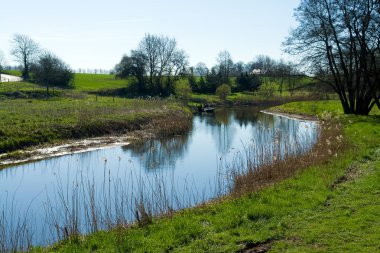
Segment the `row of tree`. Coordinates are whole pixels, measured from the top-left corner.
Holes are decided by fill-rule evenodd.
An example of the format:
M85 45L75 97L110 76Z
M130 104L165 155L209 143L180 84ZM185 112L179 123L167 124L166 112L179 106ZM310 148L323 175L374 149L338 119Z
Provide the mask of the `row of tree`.
M229 52L225 51L220 52L217 57L217 64L210 69L203 63L199 63L193 67L189 67L188 58L184 51L178 48L175 39L164 36L160 36L147 34L141 41L135 50L131 50L129 54L123 56L120 62L115 67L116 78L134 78L131 87L135 93L142 94L157 95L166 96L175 93L175 83L178 79L186 77L193 92L208 93L214 93L219 86L226 84L233 86L238 91L255 90L270 77L275 78L297 74L297 70L293 64L282 61L276 61L267 56L259 56L256 60L246 64L242 62L234 63Z
M31 80L31 79L37 83L45 85L47 89L47 93L49 94L49 86L51 85L63 87L67 87L73 85L74 76L72 71L68 65L50 51L42 50L39 45L28 36L19 34L15 34L12 41L12 47L11 54L15 57L22 67L22 77L26 80Z
M246 63L240 61L236 63L234 63L230 54L228 51L221 51L217 57L217 64L210 69L204 63L200 62L194 67L190 67L188 75L189 83L194 91L202 93L211 93L215 91L217 87L223 84L228 84L232 86L235 91L255 91L261 84L265 84L271 82L278 82L280 91L281 93L286 80L289 88L294 88L294 81L301 73L295 64L281 60L277 61L268 56L260 55L253 61Z

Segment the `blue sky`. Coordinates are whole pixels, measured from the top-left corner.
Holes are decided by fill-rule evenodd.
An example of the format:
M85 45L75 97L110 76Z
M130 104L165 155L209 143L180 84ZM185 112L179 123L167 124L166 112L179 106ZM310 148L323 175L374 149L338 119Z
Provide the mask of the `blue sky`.
M234 61L249 61L259 54L265 54L277 59L281 58L290 59L281 49L281 44L287 35L291 27L295 27L296 23L293 17L293 11L301 0L186 0L140 0L136 1L124 0L67 0L63 1L53 0L19 0L16 5L14 1L3 1L1 8L0 48L4 53L8 63L13 63L13 58L9 53L11 46L10 42L14 33L26 34L39 43L42 47L52 51L61 58L73 68L96 68L111 69L120 59L122 55L137 47L138 43L146 33L167 35L176 38L179 48L184 49L189 56L190 63L194 65L199 62L204 62L209 66L215 65L217 53L227 49L231 54Z

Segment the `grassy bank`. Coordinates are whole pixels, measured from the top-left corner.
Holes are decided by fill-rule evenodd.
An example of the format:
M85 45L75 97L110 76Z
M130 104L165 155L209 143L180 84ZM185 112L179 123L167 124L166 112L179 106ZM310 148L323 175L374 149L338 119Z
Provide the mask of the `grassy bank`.
M304 157L274 164L272 168L299 166L288 179L277 181L267 181L266 187L247 193L240 192L240 197L231 197L195 208L181 211L168 218L154 219L152 224L130 228L117 228L108 232L98 232L88 236L72 238L45 249L40 248L32 249L35 252L241 252L260 249L276 251L307 252L374 252L379 250L380 234L380 210L379 206L380 156L379 142L380 134L380 117L376 115L364 117L342 115L339 111L339 102L314 102L294 103L275 108L276 111L313 115L320 114L324 122L323 126L325 134L316 149ZM246 174L239 179L256 183L257 176ZM335 116L324 111L324 107L334 111ZM271 170L268 170L267 179L271 178ZM312 160L312 165L301 162Z
M12 151L36 145L48 143L55 143L70 139L74 139L100 136L108 134L121 134L136 130L153 129L160 130L159 134L175 134L182 131L189 126L188 122L191 115L186 109L173 102L160 100L150 100L128 99L89 96L85 99L65 98L59 98L46 100L30 99L0 100L0 153ZM184 124L173 124L175 120Z

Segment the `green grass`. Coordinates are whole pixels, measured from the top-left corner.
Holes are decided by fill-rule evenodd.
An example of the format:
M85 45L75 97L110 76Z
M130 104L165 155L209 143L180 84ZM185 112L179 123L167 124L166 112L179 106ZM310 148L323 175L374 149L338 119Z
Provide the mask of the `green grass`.
M5 83L0 83L0 92L4 93L7 92L27 91L40 90L45 90L45 88L41 86L34 84L26 82L3 82Z
M22 74L21 71L17 70L3 70L2 73L10 75L12 75L21 77Z
M79 138L97 136L108 134L119 133L134 130L142 127L153 119L178 116L178 112L183 113L183 117L188 117L188 112L183 108L172 102L160 100L151 100L127 99L104 97L98 97L96 101L94 96L90 96L85 99L55 98L57 99L42 100L32 99L0 100L0 153L12 151L30 146L46 143L52 143L72 138Z
M10 99L31 98L46 98L46 87L45 87L31 83L25 82L5 82L0 84L0 99ZM70 93L69 90L65 90L57 88L50 87L49 97L58 97L67 95Z
M204 252L235 252L255 243L271 243L273 252L286 250L292 252L375 252L380 250L380 211L379 207L380 179L380 152L379 148L380 130L380 117L375 115L371 116L346 116L339 114L337 102L301 102L276 108L285 111L290 108L297 109L297 113L309 114L327 108L333 108L344 126L343 130L344 138L350 143L350 148L327 162L309 167L291 178L260 191L235 199L229 199L199 207L178 212L171 218L155 219L151 225L129 229L117 229L107 232L100 232L75 240L63 241L47 249L37 248L33 252Z
M308 100L315 98L314 94L307 92L296 92L291 94L285 90L281 96L278 92L274 96L268 97L262 96L252 92L235 92L228 96L226 100L222 100L217 96L213 94L205 94L193 93L189 99L189 105L193 106L196 105L208 103L225 104L238 104L236 105L245 104L255 105L264 104L277 104L286 103L287 101Z
M105 74L83 74L75 73L74 76L74 86L75 90L80 91L87 91L87 92L103 90L112 90L117 89L124 88L128 87L129 81L122 79L115 79L115 75ZM17 85L14 83L10 83L7 87L13 90L18 87L22 89L27 86L26 82L21 83L23 84ZM3 71L4 74L9 74L18 76L22 76L20 71ZM33 84L29 84L28 86L32 87L37 87ZM7 84L8 83L2 83L0 87Z
M81 91L89 91L110 90L124 88L128 87L128 80L120 79L115 79L115 75L105 74L75 74L75 89Z
M329 112L333 115L338 116L343 114L343 109L341 104L339 100L324 100L326 101L304 102L293 102L285 104L281 106L275 107L272 109L273 111L290 113L293 114L297 114L313 116L322 116L325 112ZM371 111L370 115L380 115L380 110L375 106Z

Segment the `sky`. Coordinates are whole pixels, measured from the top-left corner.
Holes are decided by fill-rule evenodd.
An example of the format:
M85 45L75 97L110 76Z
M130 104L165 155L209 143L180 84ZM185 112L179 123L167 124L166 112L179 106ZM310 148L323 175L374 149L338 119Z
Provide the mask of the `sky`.
M229 51L234 61L248 62L254 59L257 55L264 54L276 59L292 60L282 50L281 44L289 33L290 29L297 24L293 16L294 9L298 6L300 0L166 0L101 0L67 0L63 1L53 0L18 0L16 5L13 1L2 1L0 15L0 49L4 54L8 64L16 64L10 53L12 45L11 41L14 34L24 34L29 36L43 48L51 51L75 69L111 69L120 61L121 57L137 47L139 42L147 33L174 37L177 41L178 48L185 50L188 56L191 66L203 61L210 67L215 64L218 53L225 50Z

